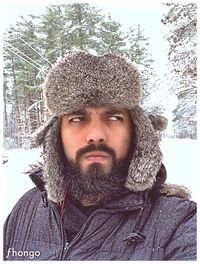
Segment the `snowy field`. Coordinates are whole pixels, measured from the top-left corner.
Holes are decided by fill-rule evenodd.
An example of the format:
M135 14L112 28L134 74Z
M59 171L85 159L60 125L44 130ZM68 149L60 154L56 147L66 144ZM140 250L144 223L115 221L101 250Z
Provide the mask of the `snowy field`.
M167 182L185 185L192 193L192 199L197 201L197 140L179 139L164 139L161 143L161 148L164 156L163 163L165 164L168 173ZM27 191L34 186L34 185L27 174L22 174L29 169L29 164L32 164L36 161L41 161L40 155L41 151L40 149L27 150L21 149L14 149L16 150L7 151L8 161L3 166L4 177L3 178L3 202L4 220L18 199Z

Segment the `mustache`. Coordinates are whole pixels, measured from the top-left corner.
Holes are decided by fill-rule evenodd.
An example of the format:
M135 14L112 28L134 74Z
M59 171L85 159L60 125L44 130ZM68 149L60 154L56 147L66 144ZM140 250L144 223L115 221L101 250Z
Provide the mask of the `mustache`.
M94 144L90 144L92 145L89 145L80 149L76 152L76 156L75 161L78 162L80 160L81 156L89 152L94 151L102 151L108 153L113 159L114 162L116 159L116 155L114 150L110 147L104 144L100 144L96 145Z

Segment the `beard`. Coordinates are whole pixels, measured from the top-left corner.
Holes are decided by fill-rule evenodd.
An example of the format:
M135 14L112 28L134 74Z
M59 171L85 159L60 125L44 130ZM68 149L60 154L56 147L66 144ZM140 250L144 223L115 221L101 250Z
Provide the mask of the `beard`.
M66 184L66 191L74 200L78 200L80 202L85 202L90 205L101 205L106 203L112 199L122 194L127 192L124 186L127 176L128 169L129 163L129 159L117 161L116 156L114 150L107 146L103 144L99 145L89 145L81 149L77 152L75 161L70 160L66 158L64 154L62 155L63 171L65 176ZM81 168L80 161L82 155L91 151L103 151L109 154L112 158L112 162L110 170L104 168L104 166L100 163L93 163L88 165L87 169L83 171Z

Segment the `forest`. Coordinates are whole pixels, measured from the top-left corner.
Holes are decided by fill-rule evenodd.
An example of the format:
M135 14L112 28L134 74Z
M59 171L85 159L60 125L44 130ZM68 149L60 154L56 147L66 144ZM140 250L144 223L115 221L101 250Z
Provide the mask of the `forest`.
M149 95L158 88L159 74L153 67L154 59L149 49L149 39L144 30L139 24L136 28L130 27L128 31L124 32L120 23L112 18L111 14L105 15L96 6L84 3L61 5L48 5L44 14L38 16L29 14L25 16L21 16L16 24L10 26L4 34L3 81L3 143L5 149L20 148L29 148L32 133L50 116L44 106L41 84L43 83L46 74L53 64L67 53L77 51L85 51L100 55L109 52L119 53L137 63L142 74L142 79L144 94L142 105L147 111L155 112L162 114L164 110L161 105L151 106ZM166 55L168 59L168 73L166 77L174 85L170 85L170 92L176 94L178 104L173 111L173 137L196 139L197 135L197 46L197 7L196 3L174 4L167 4L168 10L159 23L170 29L165 37L168 43L169 51Z

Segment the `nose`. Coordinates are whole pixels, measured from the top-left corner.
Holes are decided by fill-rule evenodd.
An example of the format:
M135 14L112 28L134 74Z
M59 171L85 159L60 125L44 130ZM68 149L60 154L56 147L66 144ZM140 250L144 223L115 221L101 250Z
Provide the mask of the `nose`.
M101 143L106 142L106 138L107 139L105 130L104 125L100 122L102 121L94 121L96 122L91 122L88 126L86 138L87 144L97 144Z

